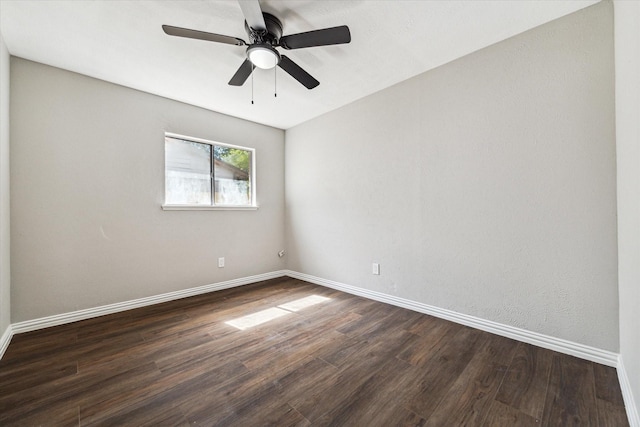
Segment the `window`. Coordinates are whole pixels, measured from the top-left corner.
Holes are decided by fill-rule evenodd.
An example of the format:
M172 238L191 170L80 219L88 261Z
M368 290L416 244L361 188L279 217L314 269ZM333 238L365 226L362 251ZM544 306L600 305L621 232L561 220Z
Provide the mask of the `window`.
M165 204L162 208L255 208L255 185L254 172L255 150L247 148L166 133L165 138Z

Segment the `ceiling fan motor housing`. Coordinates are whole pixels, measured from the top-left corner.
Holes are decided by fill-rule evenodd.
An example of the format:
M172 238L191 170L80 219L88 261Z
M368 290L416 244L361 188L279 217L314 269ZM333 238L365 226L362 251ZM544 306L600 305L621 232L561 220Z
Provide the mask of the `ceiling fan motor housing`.
M281 21L270 13L262 13L266 27L266 31L257 30L251 29L245 20L245 29L249 37L250 43L253 44L267 43L273 46L277 46L282 35L283 31L283 27Z

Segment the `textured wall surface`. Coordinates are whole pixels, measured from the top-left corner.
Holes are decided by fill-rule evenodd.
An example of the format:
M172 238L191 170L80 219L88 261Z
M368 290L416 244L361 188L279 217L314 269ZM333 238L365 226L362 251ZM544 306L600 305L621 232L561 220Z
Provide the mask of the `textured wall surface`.
M0 32L0 337L4 333L10 324L10 223L10 173L9 169L10 163L9 151L10 125L10 57Z
M284 261L276 256L284 243L284 131L234 118L29 61L13 58L11 64L11 140L12 323L159 294L282 269ZM164 200L164 131L256 148L259 210L255 211L162 211L161 206ZM217 258L225 256L226 268L217 268Z
M640 78L640 2L615 1L614 5L615 15L616 83L616 134L618 170L618 223L620 318L620 351L634 397L636 410L640 412Z
M487 48L286 131L286 183L288 268L296 271L405 298L607 350L618 351L618 324L613 27L611 3L601 3ZM371 262L380 263L381 275L371 275Z

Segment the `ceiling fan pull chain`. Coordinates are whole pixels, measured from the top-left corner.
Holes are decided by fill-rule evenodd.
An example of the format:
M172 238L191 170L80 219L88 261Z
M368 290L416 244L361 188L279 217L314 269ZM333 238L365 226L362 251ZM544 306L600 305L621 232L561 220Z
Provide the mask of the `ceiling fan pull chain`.
M277 97L277 77L276 79L277 71L277 67L274 67L274 97Z
M255 66L252 63L252 67L251 80L252 80L251 87L251 103L253 106L254 102L254 76L253 78Z

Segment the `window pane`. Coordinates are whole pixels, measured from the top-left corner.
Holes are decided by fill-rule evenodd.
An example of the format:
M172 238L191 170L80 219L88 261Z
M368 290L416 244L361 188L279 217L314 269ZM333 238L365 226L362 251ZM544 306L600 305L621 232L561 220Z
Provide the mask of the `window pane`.
M214 168L215 190L215 203L222 205L251 205L251 166L252 162L251 155L251 151L221 146L214 146Z
M165 137L165 204L211 204L211 145Z

